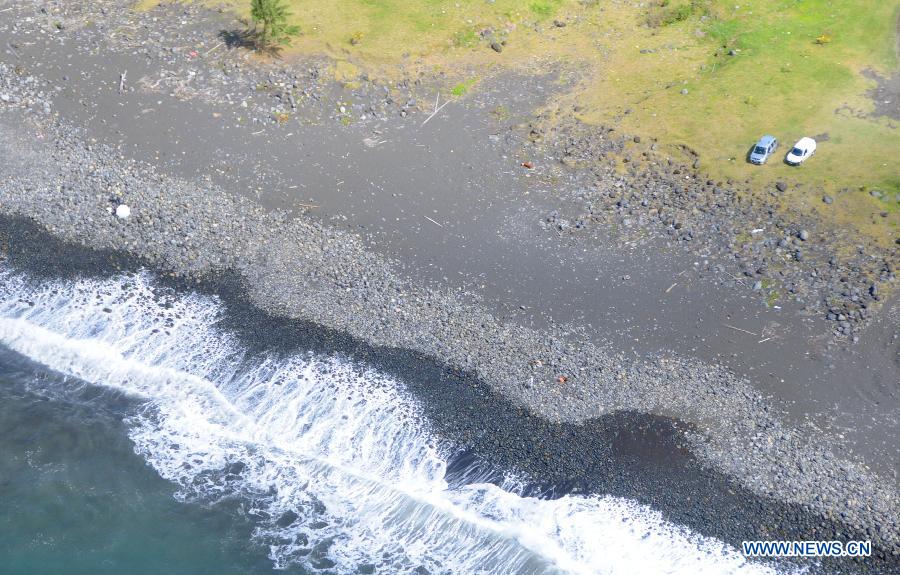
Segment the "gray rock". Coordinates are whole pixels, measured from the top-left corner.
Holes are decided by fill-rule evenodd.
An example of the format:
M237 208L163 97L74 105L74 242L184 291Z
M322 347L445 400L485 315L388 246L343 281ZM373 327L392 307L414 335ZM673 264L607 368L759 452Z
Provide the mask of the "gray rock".
M780 192L785 192L787 188L787 184L786 183L782 181L778 181L776 184L776 189Z
M802 229L798 232L797 237L802 241L806 241L808 240L810 236L809 232L805 229Z
M829 205L833 203L833 201L834 201L832 197L828 195L824 195L822 198L822 200L824 203Z
M500 53L502 52L503 48L502 44L498 42L491 42L490 46L495 52Z

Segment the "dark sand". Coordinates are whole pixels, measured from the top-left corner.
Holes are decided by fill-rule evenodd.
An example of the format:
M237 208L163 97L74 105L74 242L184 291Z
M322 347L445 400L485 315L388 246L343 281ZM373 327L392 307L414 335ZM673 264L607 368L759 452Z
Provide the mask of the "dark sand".
M372 249L395 257L414 275L433 285L474 292L497 314L520 324L564 333L577 330L601 344L639 354L667 350L725 365L749 380L795 418L843 435L872 468L895 478L900 465L900 356L895 299L854 346L834 346L824 321L807 317L792 302L779 302L781 309L767 308L760 293L726 286L716 275L703 272L705 261L655 240L648 245L620 245L614 234L595 229L583 236L561 238L538 223L560 206L558 184L544 181L520 166L522 161L550 162L523 145L523 124L558 88L552 78L498 77L482 83L474 95L448 105L424 126L433 96L419 102L425 113L343 125L329 116L340 104L355 99L350 90L329 87L322 102L300 107L300 120L281 125L248 123L248 109L140 90L119 94L118 74L126 69L132 84L159 73L158 62L127 53L72 54L72 46L38 39L30 46L21 38L0 31L0 45L11 39L21 44L15 63L63 87L54 100L54 109L96 141L118 147L125 157L151 162L174 175L192 179L207 179L273 209L301 211L357 233ZM502 120L493 112L501 105L506 111Z
M755 495L728 476L706 466L692 456L683 433L691 427L671 418L623 411L576 424L554 424L519 408L472 374L449 369L430 358L406 350L374 347L341 333L311 324L275 317L248 303L239 279L226 275L201 283L158 276L160 298L196 291L220 297L227 310L219 327L237 337L252 353L275 353L287 356L309 351L322 356L338 355L396 378L413 394L432 428L457 451L446 472L450 485L497 480L508 471L530 482L524 493L545 499L572 494L609 494L635 500L661 511L667 519L739 547L742 540L796 540L813 537L824 539L865 540L869 535L795 505ZM7 264L32 276L36 282L84 277L100 278L144 267L147 263L123 253L91 250L59 241L23 219L0 217L0 236L7 248ZM826 559L813 570L831 573L881 573L896 567L896 561L876 551L875 557L862 560ZM78 394L96 393L87 388Z
M888 481L896 481L900 447L897 301L889 302L853 348L833 345L824 322L804 316L795 305L767 309L759 293L733 287L704 271L706 263L659 240L637 245L622 244L613 233L595 229L579 237L561 236L539 223L561 204L559 185L521 167L521 161L552 162L526 143L524 123L554 89L553 78L494 78L484 82L475 94L447 106L423 127L435 93L423 87L418 113L342 124L333 117L336 107L355 97L351 91L328 85L317 101L300 106L299 120L283 124L249 122L255 113L242 107L145 91L137 80L159 74L159 62L101 46L93 51L34 35L23 37L2 28L0 46L13 41L19 48L2 57L61 88L51 99L60 119L81 130L84 139L117 147L125 158L152 163L163 174L217 184L229 193L254 199L269 209L287 209L357 233L370 248L401 263L405 274L442 289L471 291L497 317L559 336L586 339L603 348L642 355L667 350L730 368L766 395L795 422L813 422L828 433L844 435L853 452ZM787 513L796 519L776 522L781 529L808 528L802 509L783 507L738 490L735 500L727 496L730 479L714 471L698 472L694 459L679 448L677 422L647 415L625 413L579 427L578 452L603 456L607 425L634 437L612 446L622 481L593 476L590 464L542 487L559 490L576 488L613 491L648 500L680 520L710 530L717 517L739 517L720 535L729 541L758 530L767 514ZM445 432L475 456L538 472L537 463L526 453L497 451L466 438L463 429L449 424ZM523 416L527 433L566 438L552 452L563 460L572 460L566 448L572 430L521 414L509 421L512 429ZM365 350L365 345L337 333L317 336L369 359L394 357L389 349ZM666 493L692 493L719 499L696 519ZM422 402L445 409L478 399L467 395L446 399L425 388ZM126 70L135 90L120 94L117 89L120 71ZM637 482L633 472L656 466L649 483ZM668 469L684 470L672 485L660 485ZM475 378L472 393L499 401ZM493 112L502 104L510 116L499 120ZM253 86L236 86L235 93L253 93ZM653 439L632 430L644 427ZM264 317L266 329L276 320Z

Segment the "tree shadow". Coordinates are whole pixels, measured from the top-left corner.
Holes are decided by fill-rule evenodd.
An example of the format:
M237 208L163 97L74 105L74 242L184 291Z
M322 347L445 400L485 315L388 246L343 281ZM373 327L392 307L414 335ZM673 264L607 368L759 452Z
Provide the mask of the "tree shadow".
M257 42L257 35L252 29L234 29L228 30L224 29L219 32L218 36L228 48L239 48L252 49L256 48Z
M261 44L260 34L255 30L251 28L243 28L239 29L223 29L219 31L218 36L221 41L230 49L235 48L252 50L272 56L278 57L283 49L279 46L270 44L266 45Z

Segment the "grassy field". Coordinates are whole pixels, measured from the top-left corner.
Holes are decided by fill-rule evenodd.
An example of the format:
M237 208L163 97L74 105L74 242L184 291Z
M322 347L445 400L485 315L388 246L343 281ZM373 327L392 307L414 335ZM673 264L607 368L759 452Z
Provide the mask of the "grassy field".
M286 0L303 32L286 54L326 54L334 59L336 75L344 78L364 69L371 77L389 77L422 69L447 73L452 94L459 98L478 88L477 78L508 69L524 72L563 69L574 88L556 103L560 108L578 105L580 118L589 123L616 125L623 132L658 138L664 150L690 149L699 154L702 169L717 178L749 179L762 185L776 180L803 183L801 190L788 193L784 201L806 212L820 211L822 192L837 196L834 205L822 216L857 227L884 244L899 234L900 215L894 195L900 192L900 121L871 115L875 105L866 95L875 82L862 74L868 71L884 76L899 73L897 33L900 0L420 0ZM823 136L816 156L801 168L792 168L779 161L793 141L804 135ZM778 156L761 168L744 161L750 145L763 133L775 134L783 144ZM224 4L246 17L249 0L224 0ZM867 193L874 188L885 191L887 199L878 200ZM490 48L491 42L504 43L500 54Z

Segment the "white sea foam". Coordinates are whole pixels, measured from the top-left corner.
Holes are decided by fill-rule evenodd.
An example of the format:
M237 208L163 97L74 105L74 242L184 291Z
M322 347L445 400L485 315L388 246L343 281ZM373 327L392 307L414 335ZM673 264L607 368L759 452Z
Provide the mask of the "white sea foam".
M162 476L178 485L178 498L212 502L237 496L249 502L259 521L255 536L267 549L276 566L299 563L310 569L324 568L355 573L361 565L373 565L379 573L408 573L422 565L431 573L568 573L641 574L770 573L772 568L748 563L734 548L665 521L657 511L626 499L600 496L567 496L553 501L530 498L488 483L449 488L444 478L447 456L401 385L385 376L340 358L299 354L286 358L250 354L238 341L215 326L223 311L215 298L190 294L161 302L151 276L137 273L104 280L45 283L37 288L7 270L0 270L0 343L52 369L96 385L119 389L147 401L129 424L134 447Z

